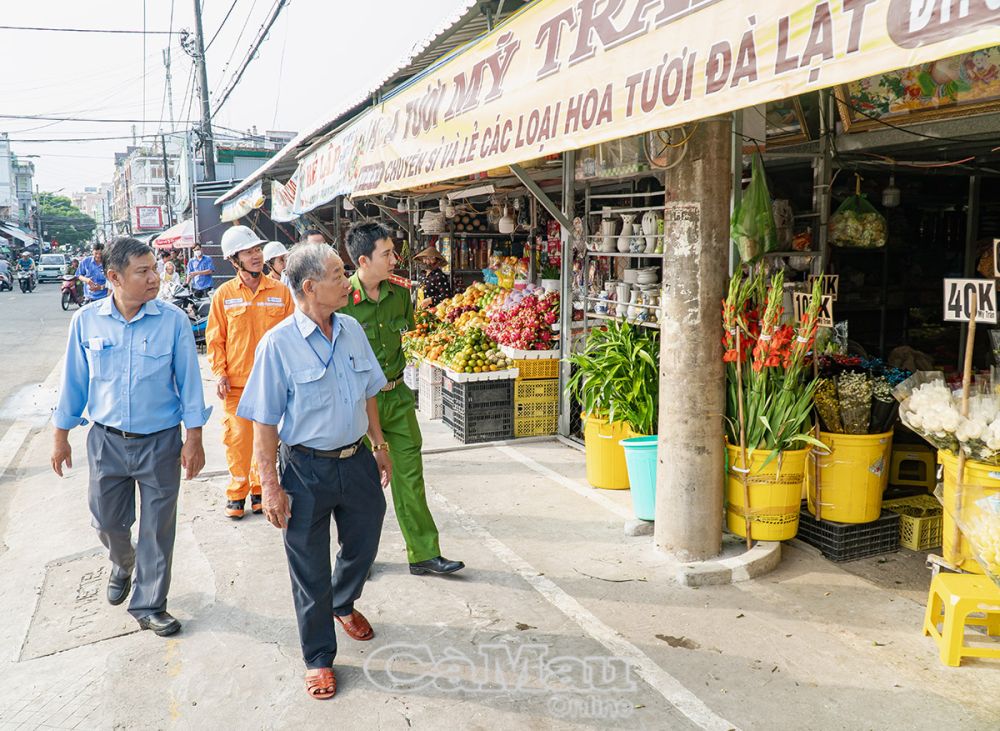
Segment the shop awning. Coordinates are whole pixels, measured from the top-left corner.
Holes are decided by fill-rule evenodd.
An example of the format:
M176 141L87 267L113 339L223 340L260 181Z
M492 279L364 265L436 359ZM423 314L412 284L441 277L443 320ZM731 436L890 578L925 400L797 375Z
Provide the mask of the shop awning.
M835 4L822 0L764 0L750 5L737 0L628 0L600 5L569 0L540 0L375 107L370 108L302 158L298 166L294 213L306 213L341 195L369 195L401 191L540 157L671 127L907 67L959 55L997 44L1000 16L995 0L969 0L943 15L936 3L923 0L862 0Z
M0 231L7 235L12 236L25 244L30 244L35 242L36 238L30 234L15 226L10 224L0 224Z
M192 220L188 219L176 224L160 234L152 241L152 245L156 248L190 248L194 246L195 240L195 235L194 224Z
M250 212L263 206L265 199L263 193L263 181L260 180L233 200L223 203L220 218L222 222L231 222L248 215Z

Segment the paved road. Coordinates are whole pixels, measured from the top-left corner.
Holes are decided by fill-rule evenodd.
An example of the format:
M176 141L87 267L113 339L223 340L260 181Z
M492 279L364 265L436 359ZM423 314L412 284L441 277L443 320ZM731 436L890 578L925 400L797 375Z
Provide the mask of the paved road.
M45 380L62 356L68 324L76 307L65 313L61 308L59 283L45 283L39 285L34 292L25 295L18 290L0 293L0 435L7 430L15 418L42 417L51 406L51 393L43 394L38 384Z

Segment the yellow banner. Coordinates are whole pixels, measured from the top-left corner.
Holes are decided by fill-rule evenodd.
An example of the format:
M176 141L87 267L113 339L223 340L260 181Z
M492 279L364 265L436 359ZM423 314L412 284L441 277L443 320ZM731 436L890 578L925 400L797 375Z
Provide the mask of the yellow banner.
M1000 43L1000 0L557 0L540 0L420 80L359 117L339 134L300 161L295 213L303 213L342 194L367 195L402 190L709 117Z

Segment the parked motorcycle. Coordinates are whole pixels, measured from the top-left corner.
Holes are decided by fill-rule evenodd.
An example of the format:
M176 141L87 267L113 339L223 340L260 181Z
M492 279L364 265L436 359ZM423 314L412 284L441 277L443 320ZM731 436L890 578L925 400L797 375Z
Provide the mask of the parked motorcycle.
M12 275L8 272L0 272L0 292L13 290L13 282Z
M22 293L27 293L33 291L36 285L35 275L33 271L25 270L19 270L16 275L20 288Z
M196 344L199 350L203 351L206 346L206 336L207 322L211 305L211 301L209 297L196 298L191 290L185 287L179 287L173 293L172 303L183 310L188 314Z
M72 303L81 308L87 301L84 296L82 284L76 276L72 275L62 275L61 298L61 303L63 311L67 311Z

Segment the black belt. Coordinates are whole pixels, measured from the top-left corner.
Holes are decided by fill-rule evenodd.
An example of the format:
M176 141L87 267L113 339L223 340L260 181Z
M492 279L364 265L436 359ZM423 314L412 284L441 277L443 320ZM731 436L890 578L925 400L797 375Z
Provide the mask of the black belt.
M96 422L94 422L95 426L99 427L107 432L130 440L135 439L142 439L158 435L172 430L177 428L176 426L172 427L148 434L143 434L128 432Z
M393 378L387 379L387 384L381 388L381 392L386 392L394 390L397 385L403 380L405 374L401 373L399 375Z
M338 459L345 459L353 456L360 450L363 440L363 438L350 445L332 450L322 450L310 448L302 445L294 445L289 448L294 450L311 456L315 458Z

